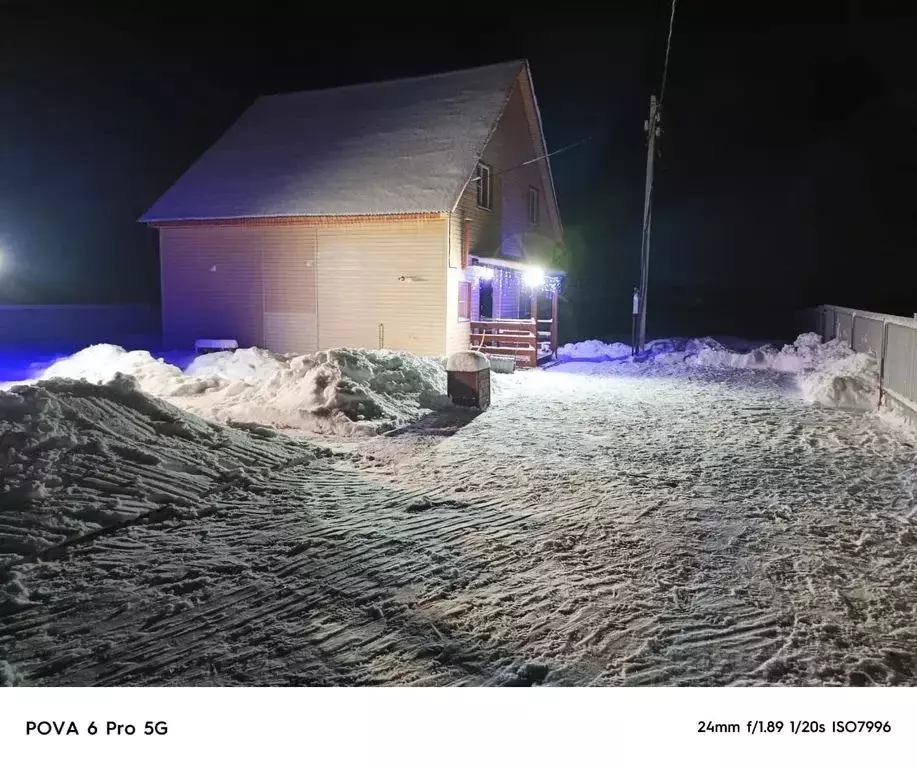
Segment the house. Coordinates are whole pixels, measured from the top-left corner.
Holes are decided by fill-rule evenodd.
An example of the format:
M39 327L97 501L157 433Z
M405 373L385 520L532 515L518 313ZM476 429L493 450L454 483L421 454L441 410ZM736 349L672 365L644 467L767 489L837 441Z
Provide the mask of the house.
M551 252L562 243L562 228L528 62L514 61L444 74L261 97L237 121L139 220L158 230L161 267L163 343L172 348L190 348L198 337L233 337L242 345L299 353L339 346L398 349L440 356L483 344L485 351L507 352L532 365L556 338L556 321L538 320L545 269L556 299L557 275L550 273Z

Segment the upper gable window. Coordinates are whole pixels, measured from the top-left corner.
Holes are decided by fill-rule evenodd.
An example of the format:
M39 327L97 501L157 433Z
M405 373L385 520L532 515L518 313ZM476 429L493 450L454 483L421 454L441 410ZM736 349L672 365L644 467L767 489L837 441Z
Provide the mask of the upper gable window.
M493 175L491 166L484 163L479 163L477 169L477 205L488 210L492 209Z
M532 224L538 224L540 212L540 193L538 189L534 187L529 187L528 194L528 222Z

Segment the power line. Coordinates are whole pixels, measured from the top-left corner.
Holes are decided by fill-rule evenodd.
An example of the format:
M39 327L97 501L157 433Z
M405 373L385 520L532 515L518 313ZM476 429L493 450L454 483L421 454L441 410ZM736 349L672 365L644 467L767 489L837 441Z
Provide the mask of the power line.
M574 148L591 140L591 135L553 151L549 153L532 158L514 166L492 172L492 176L498 176L548 158ZM481 178L477 175L470 179L469 183L477 181Z
M660 105L663 103L667 78L672 38L674 19L677 2L677 0L672 0L672 3L665 55L663 72L659 99Z
M520 164L519 166L512 167L499 172L500 173L504 173L510 170L513 170L518 167L523 167L566 151L576 147L590 140L593 137L589 136L551 152L541 156L533 158Z

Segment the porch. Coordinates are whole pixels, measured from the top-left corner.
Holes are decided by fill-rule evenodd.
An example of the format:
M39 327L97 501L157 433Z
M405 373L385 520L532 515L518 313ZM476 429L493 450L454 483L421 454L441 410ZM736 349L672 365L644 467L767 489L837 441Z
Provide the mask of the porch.
M494 258L472 257L465 273L471 285L470 308L471 334L470 338L471 348L490 356L513 357L518 367L536 367L555 358L558 344L558 297L562 286L564 273L559 270L548 270L526 262Z

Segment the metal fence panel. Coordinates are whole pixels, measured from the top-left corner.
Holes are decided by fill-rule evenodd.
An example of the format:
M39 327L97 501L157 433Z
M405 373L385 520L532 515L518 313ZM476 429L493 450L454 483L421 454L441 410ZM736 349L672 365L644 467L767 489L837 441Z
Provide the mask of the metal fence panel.
M887 338L883 382L884 388L906 399L912 403L917 403L917 328L890 323L887 327Z
M134 343L133 339L140 337L155 337L155 342L151 340L141 342L147 345L158 344L160 322L158 309L142 304L121 304L117 305L0 305L0 345L18 346L37 343L78 343L89 344L101 342L121 344Z
M834 309L825 307L823 310L823 326L822 335L825 342L830 341L836 337L836 313Z
M852 337L852 348L857 352L872 354L877 360L881 358L884 329L884 323L878 319L857 315L853 318Z
M900 412L917 427L917 313L912 317L885 314L831 305L821 305L817 318L813 318L811 326L821 334L824 341L829 341L834 338L842 339L856 351L870 354L879 362L881 374L881 386L885 394L884 403Z
M835 310L836 314L836 338L837 338L852 345L853 331L853 314Z

